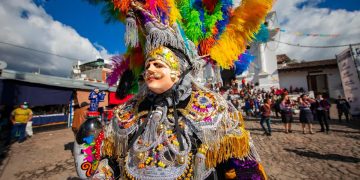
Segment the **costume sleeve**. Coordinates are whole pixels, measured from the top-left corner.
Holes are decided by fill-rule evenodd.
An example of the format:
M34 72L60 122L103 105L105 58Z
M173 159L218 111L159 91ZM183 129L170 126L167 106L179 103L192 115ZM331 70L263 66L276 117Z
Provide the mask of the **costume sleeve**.
M257 179L266 179L266 176L260 163L260 159L250 136L250 132L245 129L244 120L241 113L233 106L217 94L206 92L193 92L192 98L189 103L186 110L182 112L187 119L189 119L195 133L201 142L196 153L195 163L197 167L194 171L195 177L201 177L198 179L204 179L206 172L212 169L217 171L218 179L242 179L242 177L260 177Z

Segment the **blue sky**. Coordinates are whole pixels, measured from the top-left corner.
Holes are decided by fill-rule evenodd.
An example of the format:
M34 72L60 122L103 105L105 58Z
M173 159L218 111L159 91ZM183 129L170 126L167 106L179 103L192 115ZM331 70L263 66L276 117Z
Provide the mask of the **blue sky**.
M90 4L84 0L49 0L45 1L37 0L43 6L47 13L51 15L54 19L72 27L82 36L86 37L93 43L99 44L108 50L112 54L125 52L124 39L124 25L118 22L116 23L105 24L105 18L101 14L102 5L95 6ZM359 10L360 6L360 0L313 0L312 0L297 4L299 8L316 3L315 7L324 8L328 8L332 10L344 9L350 11Z
M101 45L107 49L111 53L121 53L125 51L124 38L124 25L118 22L114 23L110 23L106 24L105 19L101 14L102 5L92 5L87 2L83 0L49 0L41 3L46 12L51 15L54 19L72 27L82 36L88 38L92 43L96 43Z
M90 4L85 0L0 0L0 61L5 61L8 65L7 69L29 72L39 72L46 74L60 76L69 76L73 65L79 61L92 61L98 58L110 59L113 55L121 54L125 51L124 42L124 26L120 22L107 24L101 12L102 6L95 6ZM277 15L277 23L274 27L278 27L295 32L300 32L330 34L339 34L337 38L301 37L285 32L278 35L276 40L294 44L309 45L332 45L356 43L360 42L360 35L359 31L360 23L360 0L277 0L273 8ZM294 47L270 42L267 46L274 50L276 54L287 54L290 58L307 61L334 58L335 54L341 52L345 48L331 49L311 49ZM26 48L33 49L60 55L56 56L32 51ZM238 3L242 0L233 0Z
M316 5L317 7L322 8L328 8L333 10L344 9L348 11L352 11L359 10L360 8L360 1L358 0L320 0L320 3ZM303 3L300 3L300 7L308 4L315 3L319 2L319 0L314 0L312 1L307 1Z

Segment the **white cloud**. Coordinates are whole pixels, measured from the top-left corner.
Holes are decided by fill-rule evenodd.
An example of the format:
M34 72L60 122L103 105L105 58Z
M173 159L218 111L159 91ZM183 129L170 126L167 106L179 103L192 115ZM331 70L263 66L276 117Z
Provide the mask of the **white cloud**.
M325 8L320 8L316 7L318 3L322 2L324 0L277 0L277 1L273 9L276 10L281 29L291 32L297 32L325 34L339 34L341 35L335 38L317 37L296 36L293 34L285 32L281 32L281 33L277 40L294 44L323 46L348 44L360 42L359 30L360 26L360 11L333 10ZM277 54L287 54L291 59L306 60L317 60L331 58L335 58L335 54L339 53L347 47L337 48L323 49L291 47L291 46L280 44L276 51ZM305 3L307 6L298 7L299 3Z
M94 60L99 57L108 58L111 56L103 46L99 45L94 45L87 39L81 36L71 27L65 25L60 22L55 20L49 15L45 11L41 6L37 6L30 0L1 0L0 5L0 41L49 52L67 57L76 58L80 58L87 61ZM39 67L43 73L62 76L69 76L72 64L75 60L66 59L54 56L38 53L24 49L15 48L11 46L0 44L0 60L8 62L8 68L30 72L37 71Z

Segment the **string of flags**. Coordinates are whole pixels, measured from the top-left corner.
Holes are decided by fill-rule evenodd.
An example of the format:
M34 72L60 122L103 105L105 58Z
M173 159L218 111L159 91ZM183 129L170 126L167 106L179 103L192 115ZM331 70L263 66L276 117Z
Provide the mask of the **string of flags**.
M278 28L274 29L278 32L284 32L292 34L298 36L316 37L320 37L335 38L341 35L339 34L324 34L314 33L298 32L293 32L280 28Z

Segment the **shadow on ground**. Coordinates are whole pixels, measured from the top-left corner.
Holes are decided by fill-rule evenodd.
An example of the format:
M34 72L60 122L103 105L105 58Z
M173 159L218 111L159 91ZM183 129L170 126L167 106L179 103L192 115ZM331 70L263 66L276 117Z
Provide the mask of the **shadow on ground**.
M360 159L355 157L345 156L337 154L322 154L312 151L308 150L296 149L289 149L285 148L284 150L290 152L292 152L298 155L307 157L319 159L324 160L331 160L345 162L355 163L359 163L360 161Z
M74 143L75 142L70 142L66 144L64 144L64 150L70 150L72 153L73 155Z

